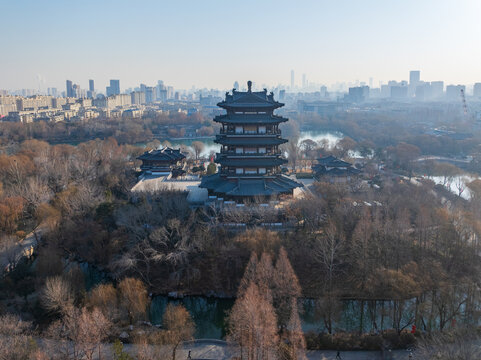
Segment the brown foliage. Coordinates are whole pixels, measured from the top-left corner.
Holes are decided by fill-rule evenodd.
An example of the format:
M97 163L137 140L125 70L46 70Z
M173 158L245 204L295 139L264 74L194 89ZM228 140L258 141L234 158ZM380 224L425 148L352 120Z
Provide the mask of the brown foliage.
M143 319L146 314L146 310L150 300L147 294L147 290L144 284L141 280L133 278L124 278L118 286L120 306L123 311L127 313L129 321L132 324L136 320Z
M24 200L19 195L14 197L8 197L0 200L0 230L10 234L14 232L17 227L17 223L23 211L24 207Z
M95 288L91 290L88 296L88 301L89 307L94 308L98 308L105 316L113 321L117 319L119 315L118 312L119 304L117 291L112 284L98 284Z
M183 341L192 339L195 330L195 326L189 313L183 305L175 305L170 303L167 306L163 316L163 328L165 329L164 338L166 343L173 345L172 354L172 360L175 360L177 347Z
M265 293L261 293L256 284L252 283L247 289L243 296L237 299L233 307L229 316L229 334L228 339L237 343L241 348L240 353L241 359L254 360L258 360L271 358L278 343L277 325L277 321L274 310L268 299L270 296Z

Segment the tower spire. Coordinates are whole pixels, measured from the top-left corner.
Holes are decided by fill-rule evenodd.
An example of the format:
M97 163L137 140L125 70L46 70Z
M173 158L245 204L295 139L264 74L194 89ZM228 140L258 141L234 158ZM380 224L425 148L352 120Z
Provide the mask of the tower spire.
M249 94L252 90L252 81L249 80L247 83L248 89Z

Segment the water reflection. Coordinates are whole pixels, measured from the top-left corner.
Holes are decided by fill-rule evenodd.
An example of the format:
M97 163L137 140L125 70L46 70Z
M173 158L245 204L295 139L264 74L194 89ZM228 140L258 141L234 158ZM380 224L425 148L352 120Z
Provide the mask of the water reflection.
M402 300L402 304L391 301L378 301L344 300L342 304L342 310L335 318L333 322L333 331L356 332L362 330L362 332L375 332L395 328L397 321L401 327L409 327L414 316L415 300ZM183 304L191 315L196 325L195 338L223 339L226 334L226 317L234 303L234 299L209 298L200 296L188 296L181 299L175 299L164 296L156 296L152 301L150 309L150 319L153 324L161 324L163 314L168 303ZM316 301L309 299L303 299L301 317L302 327L305 332L309 331L322 332L326 331L324 319L317 310ZM399 305L403 309L399 319L393 319L391 315L396 312L394 306L399 309Z

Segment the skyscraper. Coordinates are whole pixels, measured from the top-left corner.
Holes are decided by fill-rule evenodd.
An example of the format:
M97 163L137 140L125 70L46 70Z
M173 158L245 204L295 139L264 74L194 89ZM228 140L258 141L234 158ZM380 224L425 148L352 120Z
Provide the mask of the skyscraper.
M479 97L477 98L481 97L481 83L475 83L473 89L473 96L475 97Z
M307 83L306 74L303 74L302 77L302 87L304 91L307 87Z
M465 92L466 89L464 85L449 85L447 86L446 87L446 96L447 100L456 101L460 101L461 97L461 92Z
M417 85L420 81L420 71L418 70L413 70L415 71L410 71L410 79L409 84L412 85Z
M110 87L109 85L106 89L107 96L115 95L120 94L120 81L118 80L110 80Z
M294 70L291 70L291 90L293 90L295 86L295 75Z
M235 81L234 84L234 89L239 90L239 85L238 81Z
M408 88L408 96L413 97L415 94L417 86L420 84L420 71L418 70L413 70L415 71L410 71L409 83Z
M94 84L94 80L90 79L89 82L89 91L93 92L95 91Z
M147 103L151 103L155 101L157 97L156 96L156 87L145 87L145 91L142 92L145 93L145 102Z
M444 90L444 82L442 81L434 81L432 82L431 83L431 96L434 98L439 98L443 96Z
M73 82L70 80L66 80L66 97L73 97Z

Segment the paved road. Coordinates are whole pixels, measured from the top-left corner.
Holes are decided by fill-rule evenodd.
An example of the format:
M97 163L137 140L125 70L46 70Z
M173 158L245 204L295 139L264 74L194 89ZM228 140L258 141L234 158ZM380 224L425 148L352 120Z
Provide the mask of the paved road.
M198 359L209 360L230 360L237 354L237 349L230 347L225 341L217 340L204 339L200 340L196 340L183 343L176 351L176 360L188 360L189 351L192 360ZM407 352L403 350L396 350L382 358L380 351L342 351L340 354L342 360L409 360L409 356ZM310 360L336 360L337 351L324 350L326 351L307 351L307 357ZM171 355L172 347L151 345L150 346L154 352L163 358ZM112 349L111 344L104 344L102 351L102 359L112 359ZM135 346L131 344L124 344L124 351L135 357L138 351ZM37 339L38 345L44 346L48 343L55 344L55 341L42 339ZM94 360L98 360L98 354L94 353Z
M229 348L225 342L217 340L201 340L185 343L178 352L178 359L182 360L187 358L189 352L190 350L192 359L198 359L227 360L232 358L235 353L233 349ZM384 359L383 359L380 351L342 351L340 354L342 360L408 360L409 356L408 352L404 350L395 350L390 353L386 353ZM307 356L309 360L336 360L337 351L332 351L326 350L324 351L308 351Z
M14 244L7 245L6 247L1 249L0 254L0 276L4 271L6 272L11 271L22 258L26 257L28 258L32 256L34 252L38 245L38 242L41 237L41 235L45 230L43 226L39 226L25 237L25 238Z

